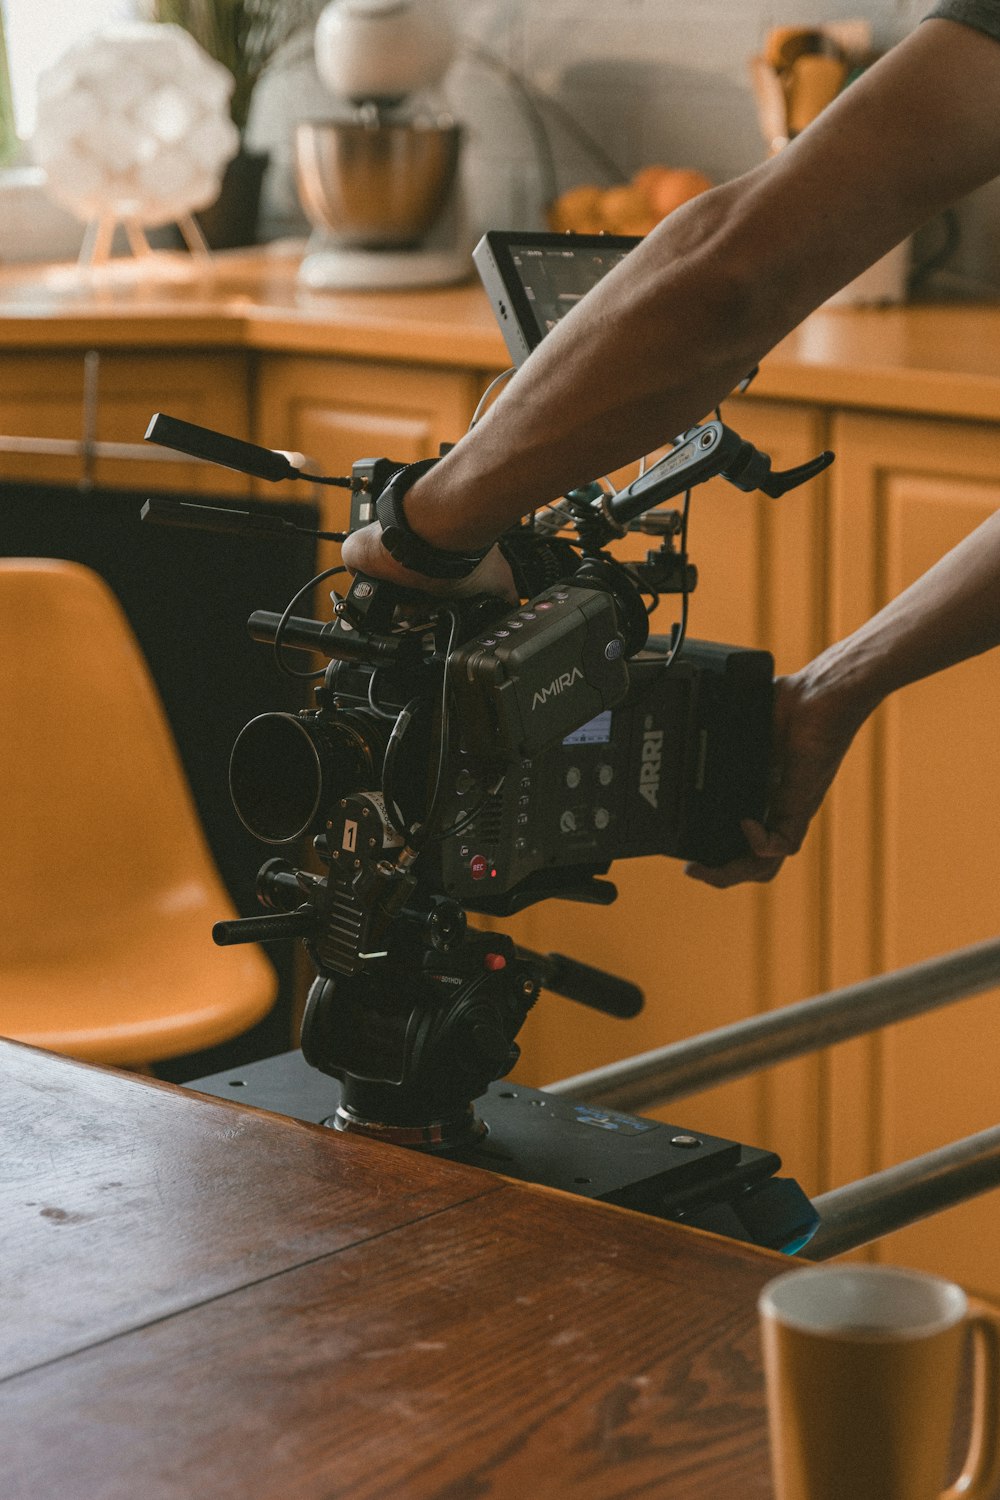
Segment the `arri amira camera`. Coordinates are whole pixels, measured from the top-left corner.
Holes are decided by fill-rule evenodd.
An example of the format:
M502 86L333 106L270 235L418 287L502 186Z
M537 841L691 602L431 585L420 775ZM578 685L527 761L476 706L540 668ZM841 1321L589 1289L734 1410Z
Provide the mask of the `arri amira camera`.
M296 714L263 712L242 729L231 752L230 787L238 817L273 852L258 872L261 915L216 925L216 943L299 938L316 969L300 1036L305 1065L340 1084L327 1123L563 1185L556 1159L569 1153L574 1190L717 1227L722 1204L726 1231L780 1246L799 1238L810 1207L794 1183L774 1180L774 1154L552 1099L541 1163L525 1162L524 1131L536 1133L546 1095L496 1086L518 1061L517 1033L543 987L619 1016L635 1015L643 1001L636 986L561 955L530 952L502 933L471 926L467 914L500 919L550 897L608 904L617 894L605 877L615 860L656 854L720 865L745 849L739 820L765 814L773 663L765 652L687 638L687 600L697 581L686 543L689 492L712 475L775 496L819 473L832 454L781 474L717 415L675 439L663 456L617 493L606 481L577 490L509 530L500 541L521 597L517 606L491 596L437 598L359 575L332 597L329 619L297 612L308 584L281 615L258 611L248 622L253 639L271 645L282 669L315 679L314 701ZM537 320L546 295L555 314L626 252L632 241L544 236L487 236L476 257L506 255L501 278L505 311L521 302ZM146 438L271 481L301 475L292 459L157 414ZM350 531L371 522L377 497L403 466L381 456L355 461L351 475L322 481L350 488ZM290 525L176 501L150 501L149 519L211 527ZM669 636L649 635L648 614L663 595L676 596L678 621ZM643 561L621 561L610 551L616 539L638 530L654 542ZM326 660L316 671L291 665L309 651ZM530 1124L510 1115L518 1099L535 1106ZM793 1191L776 1210L775 1188Z

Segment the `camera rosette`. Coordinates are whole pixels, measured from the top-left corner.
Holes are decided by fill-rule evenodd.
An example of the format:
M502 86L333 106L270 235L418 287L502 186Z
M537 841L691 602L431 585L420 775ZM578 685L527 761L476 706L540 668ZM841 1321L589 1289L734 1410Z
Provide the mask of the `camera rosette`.
M239 134L227 111L235 81L227 69L210 57L185 30L172 24L138 22L103 30L71 46L39 79L37 122L32 144L35 161L45 171L49 194L83 221L111 218L151 227L173 222L210 205L218 196L225 166L239 148Z

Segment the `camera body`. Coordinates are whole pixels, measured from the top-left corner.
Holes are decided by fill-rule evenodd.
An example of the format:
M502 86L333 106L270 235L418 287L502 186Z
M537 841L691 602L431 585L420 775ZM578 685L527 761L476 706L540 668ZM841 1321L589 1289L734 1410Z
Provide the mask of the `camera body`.
M218 944L300 937L317 972L302 1020L305 1061L343 1083L336 1124L435 1148L455 1149L480 1131L472 1102L512 1068L519 1054L515 1037L543 987L615 1016L634 1016L643 1004L635 985L561 955L532 953L501 933L469 929L467 913L503 918L550 897L609 905L617 891L603 876L617 860L655 855L719 866L747 852L741 821L766 815L774 666L768 653L686 638L687 602L697 577L686 551L688 501L693 487L717 474L741 490L780 495L825 469L831 453L783 472L717 416L680 435L664 456L619 491L597 483L569 493L500 537L519 602L488 594L436 596L358 574L326 620L297 616L293 606L335 569L306 585L281 615L256 611L248 623L253 638L270 644L284 670L293 651L319 653L327 665L294 675L318 679L314 703L296 713L261 713L239 732L229 766L235 811L253 835L283 852L261 866L256 889L266 915L215 924ZM147 437L270 480L298 476L288 457L157 415ZM351 489L351 531L370 523L376 500L401 467L383 458L357 461L349 478L325 480ZM246 529L241 513L149 502L150 518L177 524ZM642 561L615 558L610 545L631 530L659 539ZM680 596L670 636L648 635L649 615L662 596ZM663 508L681 494L682 510Z
M496 909L497 899L525 894L624 859L658 854L717 866L747 851L739 820L764 815L770 734L773 660L768 653L691 640L670 660L670 637L653 637L629 660L618 654L621 638L603 610L586 619L587 605L601 597L569 580L530 602L454 654L449 668L464 741L446 808L451 823L488 780L501 784L467 826L440 849L440 886L466 906ZM533 616L545 618L552 640L517 633L519 619L531 628Z
M345 1085L337 1117L342 1128L432 1134L434 1144L461 1141L475 1128L470 1102L511 1069L519 1054L515 1038L543 985L615 1015L634 1015L643 1001L634 986L557 955L531 954L501 934L468 929L467 913L503 917L550 897L609 904L617 892L603 877L616 860L658 854L718 865L746 850L740 819L763 816L768 769L773 663L767 652L647 634L642 591L653 577L678 576L673 548L646 565L617 563L606 552L583 555L528 526L505 540L522 581L560 575L514 606L490 595L437 600L358 574L328 622L259 613L250 618L251 634L276 646L317 649L330 658L309 709L258 715L237 736L230 762L230 788L237 813L254 836L295 856L269 859L258 874L258 895L274 917L220 925L216 940L300 935L317 972L305 1012L301 1042L307 1062ZM355 465L356 498L367 494L373 465ZM311 840L313 871L302 868L305 840Z
M350 869L339 906L357 906L357 943L373 941L369 894L358 874L368 862L394 864L408 843L418 850L408 876L425 896L447 897L466 911L505 916L548 897L595 899L593 881L618 860L659 854L716 866L747 851L740 820L765 814L774 662L768 653L715 643L654 636L629 654L636 631L636 583L628 568L605 558L598 569L589 560L514 608L490 597L438 605L422 599L423 620L402 626L400 590L364 577L356 578L332 625L313 624L314 638L332 658L313 706L296 716L266 713L246 726L235 744L229 773L234 804L247 829L265 842L283 846L311 836L320 858L336 877ZM312 946L319 972L354 972L358 956L341 941Z

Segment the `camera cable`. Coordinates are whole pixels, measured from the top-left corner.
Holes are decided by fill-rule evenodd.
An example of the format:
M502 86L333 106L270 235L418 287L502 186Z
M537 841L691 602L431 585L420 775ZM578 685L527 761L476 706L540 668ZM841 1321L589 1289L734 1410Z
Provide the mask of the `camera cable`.
M447 703L448 683L448 668L458 628L458 616L455 610L447 610L450 628L443 660L437 760L434 784L426 814L422 821L408 824L393 790L393 783L398 755L403 738L422 700L418 698L411 700L400 713L389 738L383 763L382 794L389 814L398 832L404 836L410 849L415 853L426 843L432 832L440 801L448 743Z
M665 658L664 667L670 667L677 658L683 646L687 630L690 592L687 581L687 570L685 565L682 575L682 582L680 592L680 621L673 626L671 647ZM684 493L681 509L681 523L679 533L680 554L682 558L686 558L689 511L692 491L689 487ZM650 610L650 614L655 609L660 597L654 594Z
M477 425L483 414L489 399L496 388L515 373L516 367L512 365L492 379L481 396L471 419L467 430L470 431Z
M285 609L276 629L273 644L274 659L279 670L286 676L300 680L312 680L324 676L327 666L307 671L301 671L289 666L283 657L281 644L283 634L298 602L314 587L329 578L348 571L344 564L327 569L310 579L292 598Z

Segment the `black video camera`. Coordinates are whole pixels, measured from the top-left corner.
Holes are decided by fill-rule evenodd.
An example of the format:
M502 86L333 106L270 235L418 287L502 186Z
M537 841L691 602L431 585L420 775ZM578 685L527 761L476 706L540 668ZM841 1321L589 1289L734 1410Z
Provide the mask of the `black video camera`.
M659 854L718 866L746 851L740 819L763 817L766 799L773 662L767 653L686 639L688 597L698 578L686 552L691 488L718 474L740 489L778 496L826 468L832 453L781 474L717 415L676 438L665 454L619 492L604 480L570 493L500 538L520 597L516 606L491 596L438 599L357 575L326 621L293 614L306 586L282 614L254 613L250 634L271 645L285 671L289 649L320 653L329 665L305 676L321 677L313 705L297 714L264 713L243 728L233 749L229 779L235 808L250 833L292 856L268 859L258 874L258 896L268 915L216 924L217 943L301 937L318 972L305 1011L301 1044L306 1061L343 1084L335 1124L418 1145L457 1150L484 1131L471 1103L515 1065L517 1032L542 986L614 1015L633 1016L643 1003L636 986L561 955L532 953L501 934L468 929L466 914L504 917L551 896L607 904L617 895L604 876L617 859ZM629 238L496 232L484 236L473 257L515 365L638 243ZM383 458L360 460L345 478L307 476L285 455L157 415L146 438L268 481L299 477L351 489L351 531L373 521L376 500L401 466ZM148 503L151 519L215 529L281 529L285 522L182 502ZM648 636L648 616L663 594L680 598L679 617L669 636ZM609 545L632 530L659 540L641 563L615 559ZM659 508L682 495L679 511Z
M235 743L230 785L238 814L251 834L278 845L316 834L326 863L354 853L361 812L377 830L379 853L406 846L420 829L419 881L473 911L505 916L547 896L585 895L592 879L620 859L658 853L718 865L746 850L739 819L764 815L773 664L767 653L690 640L675 650L670 637L651 637L638 649L627 644L638 619L645 620L635 570L603 559L599 569L582 563L514 609L489 599L429 609L416 629L397 618L398 590L366 579L355 580L333 625L310 634L304 621L290 621L279 642L318 646L333 658L313 708L298 715L266 714L248 724ZM258 640L278 637L277 621L257 614L250 625Z
M250 616L250 632L283 659L291 649L325 656L313 705L296 713L264 713L243 728L232 751L229 782L238 815L254 836L293 855L268 859L258 874L258 895L269 915L216 924L217 943L301 937L317 970L302 1028L305 1060L343 1083L338 1124L451 1150L481 1130L471 1103L518 1060L516 1034L543 986L615 1015L635 1015L643 1000L634 986L560 955L530 953L502 934L468 929L467 912L503 917L550 896L608 904L617 893L602 877L616 859L659 853L718 865L746 849L739 820L765 813L772 686L772 658L762 652L685 639L687 598L697 579L685 549L690 488L713 475L776 495L821 471L831 454L782 474L772 473L769 459L716 418L681 436L662 459L617 494L597 484L570 494L501 538L522 601L516 607L491 595L443 600L358 575L326 620L262 611ZM298 474L287 457L157 416L146 437L272 480ZM370 521L374 500L399 466L381 458L355 464L350 480L352 529ZM148 505L154 519L246 529L249 521L181 501ZM681 596L680 621L668 637L647 636L649 611L663 593ZM643 562L618 561L608 545L631 529L660 538ZM683 494L683 511L653 509Z

